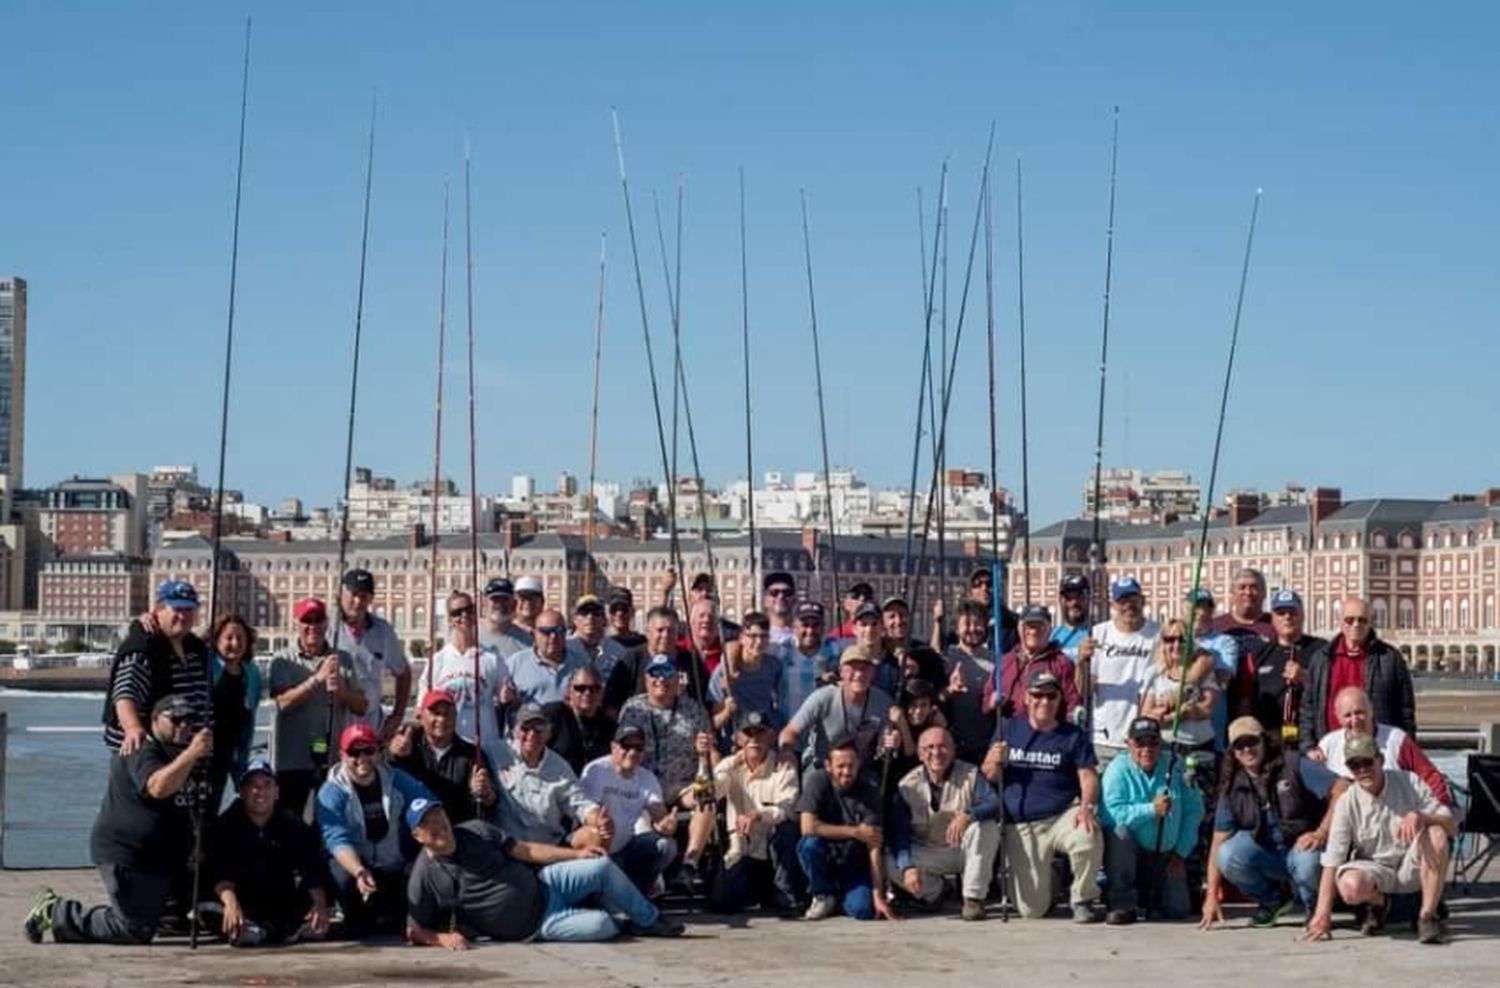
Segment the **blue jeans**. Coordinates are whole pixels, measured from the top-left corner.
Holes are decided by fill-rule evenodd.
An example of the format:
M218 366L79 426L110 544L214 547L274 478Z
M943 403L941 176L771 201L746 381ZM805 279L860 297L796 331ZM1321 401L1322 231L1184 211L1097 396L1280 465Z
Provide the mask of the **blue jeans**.
M641 892L648 894L660 875L676 856L678 847L673 839L654 832L635 834L619 851L610 856L626 874Z
M1167 871L1167 853L1156 854L1153 850L1139 846L1127 827L1106 830L1105 865L1107 876L1107 904L1110 909L1137 909L1140 905L1140 885L1149 884L1151 900L1145 903L1148 915L1157 915L1166 919L1181 919L1187 916L1190 906L1185 869L1174 876Z
M844 914L860 921L874 919L873 893L869 854L864 844L854 841L832 841L817 837L803 836L797 844L797 858L808 880L808 891L812 896L829 895L840 898ZM852 845L836 849L834 845Z
M1222 843L1218 852L1218 866L1225 879L1248 897L1261 904L1274 904L1279 901L1280 887L1288 882L1292 883L1298 901L1310 910L1316 903L1321 873L1321 853L1315 850L1301 851L1291 848L1283 856L1274 849L1258 845L1251 831L1239 831Z
M548 865L536 873L545 893L545 902L536 937L542 940L585 942L609 940L619 934L621 928L614 917L621 913L637 928L651 927L660 915L656 907L644 897L622 870L607 857L583 859ZM579 908L579 903L598 896L599 908Z

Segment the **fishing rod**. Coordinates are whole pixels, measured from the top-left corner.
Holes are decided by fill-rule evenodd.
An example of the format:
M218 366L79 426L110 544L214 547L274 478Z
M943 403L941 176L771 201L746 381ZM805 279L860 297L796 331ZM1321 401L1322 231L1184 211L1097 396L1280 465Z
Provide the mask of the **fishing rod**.
M976 206L971 233L966 270L956 325L951 358L944 372L943 404L938 433L938 460L942 459L946 451L946 432L951 404L952 384L957 367L957 359L963 331L983 211L983 191L988 185L996 124L991 123L980 181L981 196ZM935 472L930 488L923 526L923 536L917 570L921 571L925 566L935 495L939 478ZM918 580L914 598L909 604L913 612L917 610L916 599L920 597L921 584Z
M675 317L675 302L672 291L658 195L653 188L652 197L653 210L667 288L667 296L673 327L672 418L671 420L669 480L667 493L669 537L669 556L675 568L676 578L669 587L667 601L670 605L681 584L689 576L684 571L678 524L677 502L679 466L679 439L681 363L678 330ZM681 189L681 180L679 175L679 198Z
M1193 588L1189 599L1193 599L1201 587L1212 505L1220 459L1229 392L1231 385L1246 287L1262 191L1259 187L1255 193L1245 244L1232 324L1231 335L1225 369L1209 479L1194 568ZM1178 760L1178 737L1190 666L1191 651L1185 641L1185 653L1173 715L1172 740L1169 750L1166 778L1166 792L1170 795ZM1163 845L1166 816L1157 819L1155 851L1159 858Z
M587 499L589 518L586 533L586 552L588 560L588 592L595 592L598 576L594 550L597 509L595 482L597 460L600 382L602 363L602 339L604 327L605 279L607 235L601 231L596 320L592 409L591 418L588 491Z
M474 588L471 606L477 607L481 589L480 584L481 574L478 529L477 456L477 440L475 398L474 269L472 243L471 196L471 152L467 138L465 142L464 172L465 276L467 356L467 395L469 438L469 478L471 510L470 540L471 572ZM476 750L482 751L482 722L480 697L483 693L481 658L482 652L477 640L477 610L472 621L476 630L473 661L474 741ZM481 809L476 796L476 809Z
M441 480L441 450L444 390L444 374L450 194L449 184L445 179L443 193L442 241L440 269L440 288L438 314L435 404L435 423L432 520L430 573L435 582L439 562L440 490ZM428 689L433 689L436 648L438 599L434 584L429 618L426 671ZM471 523L471 528L479 522L476 517Z
M347 423L344 468L342 478L343 503L340 514L337 568L334 577L335 634L334 647L337 652L338 642L345 632L345 620L342 602L342 582L346 564L349 539L349 489L352 481L354 432L355 428L368 249L376 118L379 94L373 94L372 99L366 162L360 254L351 368L349 407ZM325 741L325 759L335 750L337 697L330 696Z
M935 267L929 276L926 251L925 220L920 187L917 194L924 316L924 342L919 381L917 411L907 507L906 529L902 563L903 583L903 598L911 601L912 579L911 556L915 515L917 477L920 457L924 407L930 389L931 369L931 334L933 310L933 286L936 275ZM946 200L948 167L945 159L942 166L939 189L939 201ZM937 239L941 234L943 215L939 210L934 231L933 256L935 266L937 252Z
M1102 461L1112 278L1112 265L1116 204L1119 120L1119 106L1114 106L1110 162L1110 174L1102 323L1093 494L1093 522L1089 553L1090 571L1090 599L1091 621L1096 623L1108 619L1107 598L1101 594L1103 579L1103 547L1101 538L1102 502ZM1091 696L1085 696L1085 709L1089 716L1089 727L1092 727ZM1085 680L1091 694L1091 676Z
M747 490L747 512L749 527L749 547L751 588L759 588L759 583L754 504L754 478L751 403L750 339L749 328L745 193L744 170L742 165L739 170L739 220L741 273L742 347L743 355Z
M666 476L670 496L673 483L661 407L660 392L651 342L650 327L632 208L629 191L618 112L613 107L611 111L618 166L630 240L632 260L641 320L643 341L646 354L658 443L663 472ZM679 573L681 564L678 559Z
M700 524L700 538L704 548L709 575L717 595L716 569L707 525L705 497L691 406L680 345L682 219L683 215L683 184L679 176L677 195L675 259L676 275L669 274L665 241L659 210L656 214L658 236L673 328L674 361L675 369L674 393L680 393L695 479L695 492ZM679 543L677 551L679 566L683 561ZM676 467L674 462L673 471L675 477ZM684 579L688 574L680 573Z
M1029 449L1027 359L1024 288L1024 259L1022 161L1018 154L1016 162L1016 231L1017 253L1017 310L1019 338L1021 444L1022 464L1022 481L1023 555L1026 561L1023 571L1025 604L1034 602L1031 586L1032 572L1032 559L1030 538L1029 489Z
M237 291L237 276L250 58L251 19L247 16L245 28L241 101L231 243L231 254L215 504L212 535L209 622L211 628L219 612L219 582L231 376ZM205 805L213 786L198 778L192 812L193 839L191 889L190 949L196 949L199 937L200 917L197 902L201 887L205 816L212 808ZM214 680L212 657L204 663L211 715ZM212 773L211 762L207 772Z
M947 481L946 472L946 448L937 442L938 430L934 421L933 436L934 440L933 465L937 495L938 597L946 609L948 586L947 576L946 515ZM940 360L938 367L946 367L948 363L948 298L950 283L949 265L948 261L951 226L947 221L949 203L945 198L940 204L943 220L941 247L941 273ZM938 404L932 399L939 397L946 408L950 380L941 379L939 394L929 397L929 407L935 419ZM945 621L939 621L939 644L945 632ZM957 350L956 345L953 352L956 358Z
M839 575L837 537L831 485L831 469L828 445L819 338L818 333L806 190L800 190L802 226L811 333L814 357L815 377L818 406L821 447L824 470L825 508L829 524L830 556L833 590L836 600L839 593ZM820 557L815 545L814 550L814 562Z

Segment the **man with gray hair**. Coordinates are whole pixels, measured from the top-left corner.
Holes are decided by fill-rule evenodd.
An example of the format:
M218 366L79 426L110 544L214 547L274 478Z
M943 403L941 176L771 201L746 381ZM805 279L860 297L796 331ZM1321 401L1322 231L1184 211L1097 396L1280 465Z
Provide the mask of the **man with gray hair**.
M1267 598L1267 584L1263 572L1251 567L1244 567L1235 575L1231 584L1229 609L1214 621L1211 630L1236 638L1241 656L1257 650L1267 642L1275 640L1275 633L1270 614L1263 609Z

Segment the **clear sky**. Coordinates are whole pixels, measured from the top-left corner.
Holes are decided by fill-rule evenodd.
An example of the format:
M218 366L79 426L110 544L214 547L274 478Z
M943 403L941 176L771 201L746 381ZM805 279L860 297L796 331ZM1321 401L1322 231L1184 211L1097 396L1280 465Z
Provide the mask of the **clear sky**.
M1340 484L1347 495L1441 496L1500 484L1495 441L1500 70L1492 52L1500 15L1491 4L976 2L972 3L120 4L9 0L0 35L0 271L30 279L26 482L196 461L211 484L216 452L244 13L254 25L228 484L265 503L291 494L327 504L340 484L367 117L372 89L380 91L357 461L407 482L430 473L442 181L461 178L465 134L473 145L480 488L507 489L511 473L586 473L598 236L609 233L600 475L623 482L660 473L608 108L621 108L659 365L666 365L670 329L649 207L655 189L669 213L678 174L686 181L682 333L705 474L719 484L744 475L736 173L747 173L756 469L810 469L820 464L797 191L809 192L831 455L879 485L906 483L922 335L916 196L922 186L930 209L943 158L953 167L950 332L954 332L986 128L996 120L996 251L1002 483L1020 490L1014 167L1024 156L1033 518L1040 524L1074 512L1093 457L1111 105L1122 107L1106 462L1189 469L1206 481L1239 263L1254 189L1265 188L1218 487ZM953 403L950 462L988 467L982 270L976 269ZM463 390L450 389L445 462L464 464ZM450 266L450 330L463 331L461 262ZM456 345L448 379L462 382Z

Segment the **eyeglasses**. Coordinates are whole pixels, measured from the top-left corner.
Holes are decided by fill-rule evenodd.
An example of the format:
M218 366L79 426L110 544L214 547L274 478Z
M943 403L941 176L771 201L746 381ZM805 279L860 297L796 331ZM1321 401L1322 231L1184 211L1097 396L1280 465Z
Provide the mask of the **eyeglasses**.
M565 626L555 626L540 626L536 628L536 633L550 636L563 635L568 631Z
M471 617L474 613L474 609L471 605L466 607L458 608L449 611L448 615L450 619L455 619Z
M595 693L600 692L602 687L598 684L574 684L571 688L573 692L583 694Z
M1257 749L1261 746L1261 739L1256 736L1251 738L1242 738L1238 740L1232 745L1232 749L1237 752L1246 751Z
M1375 765L1375 759L1371 758L1349 758L1345 762L1346 767L1350 772L1355 773L1373 769Z
M1369 619L1365 617L1344 617L1342 623L1346 626L1364 626L1370 623Z
M379 748L372 746L355 746L345 751L348 756L355 759L369 757L373 757L378 754Z

